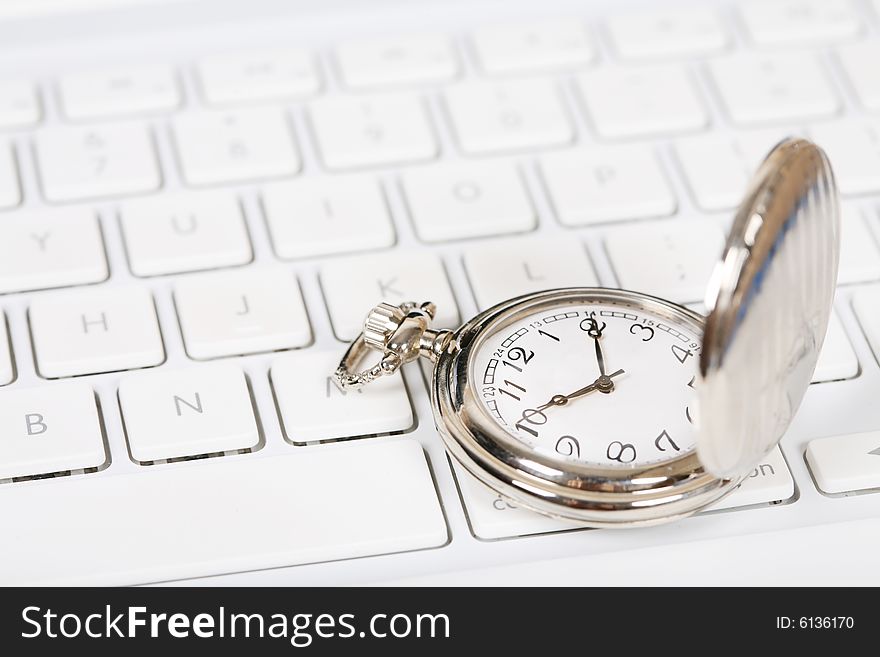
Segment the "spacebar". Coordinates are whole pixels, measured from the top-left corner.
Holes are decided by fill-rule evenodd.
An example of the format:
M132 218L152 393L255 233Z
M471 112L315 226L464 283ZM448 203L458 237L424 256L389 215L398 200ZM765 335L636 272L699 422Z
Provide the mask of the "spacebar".
M0 485L0 515L4 526L0 581L4 585L57 584L127 584L152 582L395 552L440 546L447 542L447 528L424 452L417 442L405 439L308 448L284 456L251 455L155 466L134 474L88 474L59 479Z

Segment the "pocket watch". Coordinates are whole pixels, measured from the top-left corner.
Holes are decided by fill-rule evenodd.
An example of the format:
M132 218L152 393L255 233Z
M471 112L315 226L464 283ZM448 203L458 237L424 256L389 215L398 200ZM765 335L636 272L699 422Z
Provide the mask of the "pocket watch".
M510 299L484 311L454 330L432 328L433 303L378 304L367 316L361 335L349 346L335 374L341 387L357 387L397 371L404 364L424 356L433 362L430 389L435 424L449 454L469 473L515 505L593 527L628 527L648 525L686 517L728 495L777 443L789 425L809 385L828 325L837 273L839 246L839 209L833 173L823 151L804 139L787 139L775 147L760 166L738 210L707 290L706 317L675 303L634 291L585 287L549 290ZM377 364L361 370L360 363L375 349L382 354Z

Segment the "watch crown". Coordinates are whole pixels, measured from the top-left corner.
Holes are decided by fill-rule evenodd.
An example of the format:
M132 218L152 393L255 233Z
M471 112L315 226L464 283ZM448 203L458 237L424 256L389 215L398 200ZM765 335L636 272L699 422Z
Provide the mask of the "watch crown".
M363 325L363 336L366 344L381 351L385 350L387 340L398 328L406 316L404 309L399 306L382 302L373 308L368 315Z

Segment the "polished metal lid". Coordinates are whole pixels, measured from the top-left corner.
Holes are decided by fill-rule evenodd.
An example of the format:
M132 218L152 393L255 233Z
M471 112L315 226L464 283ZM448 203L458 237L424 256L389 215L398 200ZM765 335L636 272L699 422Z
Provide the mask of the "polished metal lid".
M826 155L817 145L802 139L787 139L776 146L761 164L737 212L721 258L713 273L706 299L708 313L701 355L697 443L699 460L709 472L721 477L743 474L774 448L794 417L811 380L828 325L837 276L839 252L839 202L834 177Z

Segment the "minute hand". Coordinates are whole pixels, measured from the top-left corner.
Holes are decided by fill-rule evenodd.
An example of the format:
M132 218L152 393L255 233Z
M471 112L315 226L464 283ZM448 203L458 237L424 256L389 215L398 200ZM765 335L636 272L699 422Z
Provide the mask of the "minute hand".
M598 322L595 317L591 317L591 323L588 331L588 335L593 338L597 361L599 369L600 377L606 377L604 357L600 341L603 335L603 331L605 327L605 323L600 327Z
M594 341L595 349L600 376L606 376L604 358L599 337L594 337ZM601 336L601 332L599 335Z

